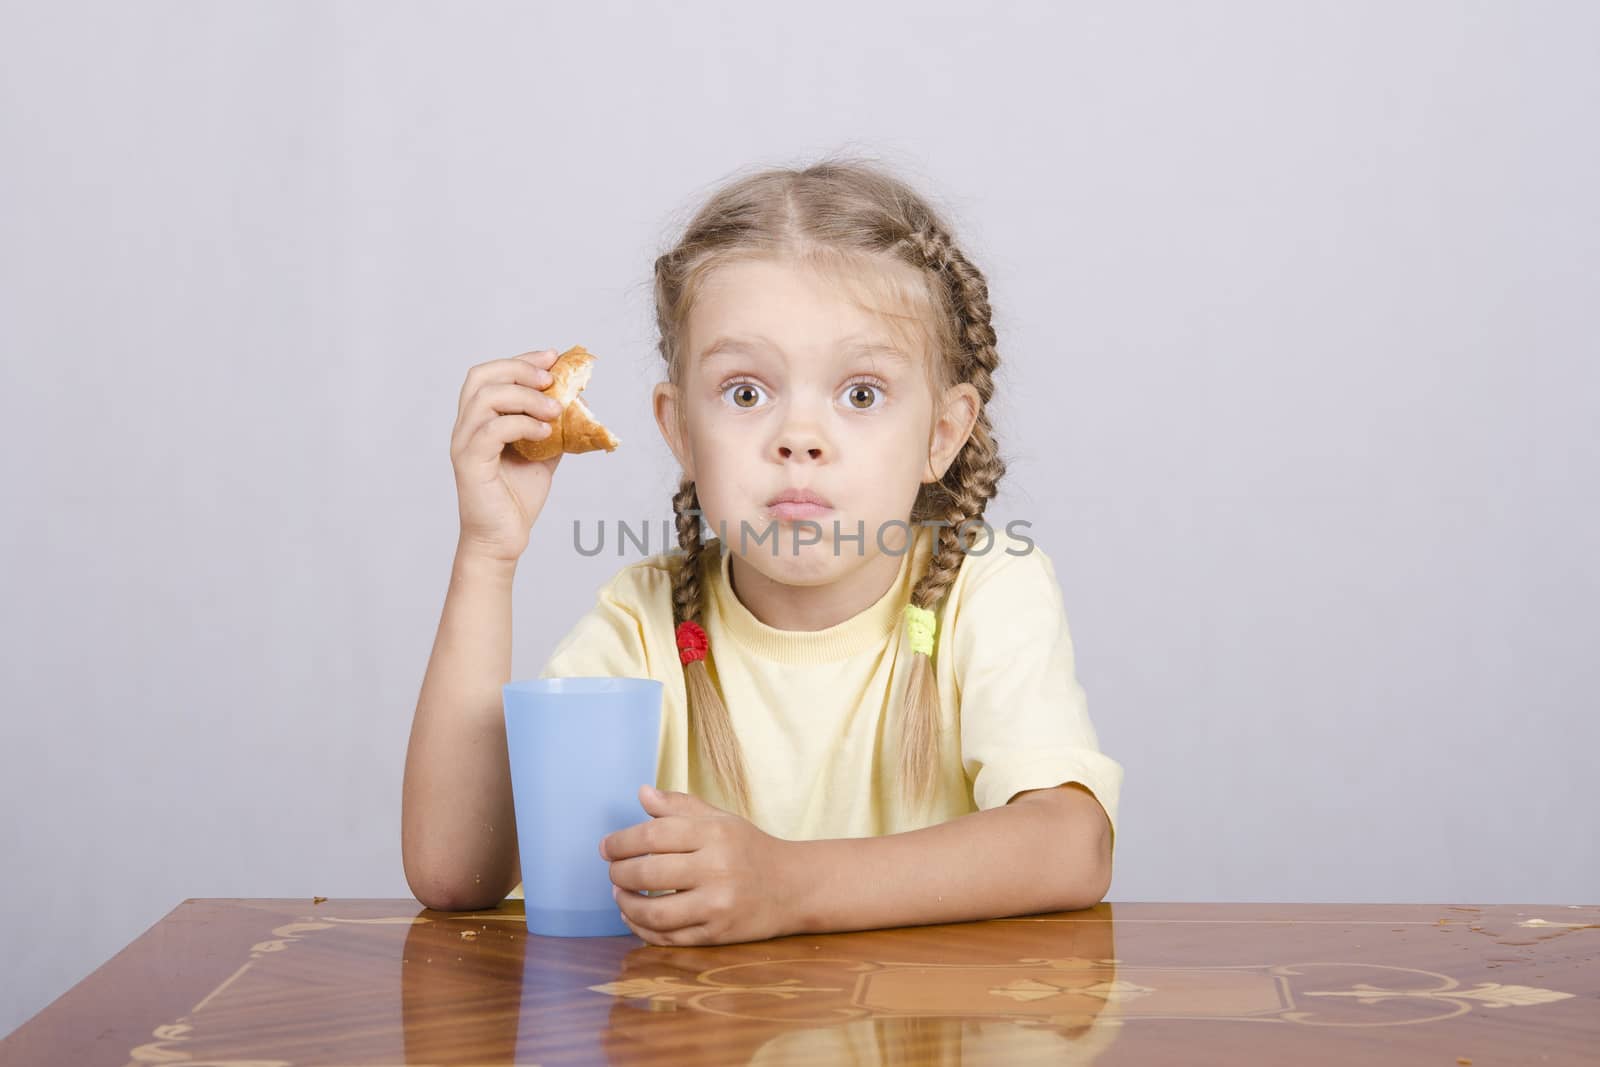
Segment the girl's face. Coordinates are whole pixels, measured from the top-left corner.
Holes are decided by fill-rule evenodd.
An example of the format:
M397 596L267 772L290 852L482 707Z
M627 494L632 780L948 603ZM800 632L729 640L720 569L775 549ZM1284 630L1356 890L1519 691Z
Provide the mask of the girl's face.
M773 260L728 263L712 270L688 319L680 387L657 385L654 400L657 422L685 473L695 481L705 521L730 549L767 577L791 585L827 585L889 554L897 564L907 541L907 523L920 484L940 479L972 430L980 406L976 389L966 382L953 387L935 404L925 352L883 318L854 301L846 289L810 268ZM826 503L807 513L772 506L779 494L797 490L818 494ZM921 283L913 268L893 262L910 290ZM682 438L676 423L679 404L687 426Z

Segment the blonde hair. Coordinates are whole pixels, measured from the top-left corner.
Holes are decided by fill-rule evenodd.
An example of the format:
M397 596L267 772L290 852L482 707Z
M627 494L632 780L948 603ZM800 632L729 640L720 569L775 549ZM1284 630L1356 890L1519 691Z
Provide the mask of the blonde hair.
M915 582L910 602L933 612L957 576L964 554L963 535L981 536L980 520L1005 471L987 414L998 357L986 279L957 246L940 214L903 182L870 163L832 158L801 169L771 168L738 179L717 190L688 223L678 243L655 260L654 292L660 349L670 383L681 387L688 353L684 349L689 312L706 278L715 268L736 260L765 259L834 268L833 276L851 277L914 312L909 316L873 309L919 334L929 352L929 384L938 399L951 384L969 382L982 401L972 433L940 480L920 486L911 515L912 524L941 519L928 568ZM738 740L705 658L684 666L692 742L724 793L745 815L750 812L750 788ZM939 703L931 657L919 651L913 656L902 715L902 761L899 776L905 799L920 807L932 799L940 756ZM701 623L704 607L701 524L696 485L685 476L673 498L679 544L684 554L674 573L674 623ZM921 274L922 291L906 292L884 268L886 260L903 262Z

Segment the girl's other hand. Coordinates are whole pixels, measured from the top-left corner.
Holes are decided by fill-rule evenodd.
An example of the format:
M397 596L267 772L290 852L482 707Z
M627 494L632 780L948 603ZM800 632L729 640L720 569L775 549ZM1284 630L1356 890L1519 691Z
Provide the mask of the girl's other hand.
M684 792L659 792L642 786L640 800L652 819L606 836L600 847L601 857L609 861L614 891L624 920L643 941L661 945L709 945L764 940L796 932L795 919L784 910L790 897L789 842L765 833L749 821ZM643 891L676 890L666 895L647 898L639 894Z
M549 435L562 410L558 401L540 392L553 382L549 370L559 355L555 348L482 363L469 369L460 396L450 450L458 495L461 530L461 549L500 560L515 562L527 548L532 528L546 500L561 456L529 462L506 445L522 438L537 440Z

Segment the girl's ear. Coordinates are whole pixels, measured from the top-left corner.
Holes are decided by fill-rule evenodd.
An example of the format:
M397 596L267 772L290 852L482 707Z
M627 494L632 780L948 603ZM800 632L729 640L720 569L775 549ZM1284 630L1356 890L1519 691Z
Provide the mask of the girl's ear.
M692 458L680 431L680 396L675 386L667 382L661 382L654 387L652 395L653 412L662 436L688 479L694 480L695 476L693 468Z
M924 483L936 482L942 478L970 436L981 409L981 399L975 387L969 383L963 382L948 388L934 425L930 446L928 470L922 479Z

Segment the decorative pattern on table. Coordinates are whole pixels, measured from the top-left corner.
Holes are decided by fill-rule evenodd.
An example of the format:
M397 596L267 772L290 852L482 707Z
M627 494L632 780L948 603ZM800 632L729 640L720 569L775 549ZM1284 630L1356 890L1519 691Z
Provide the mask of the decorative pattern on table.
M1571 998L1574 994L1525 986L1482 982L1468 989L1450 976L1422 970L1365 963L1311 962L1282 965L1187 967L1130 965L1118 959L1019 959L1015 965L869 962L801 957L712 968L688 981L679 973L640 977L588 987L597 993L647 1002L654 1011L684 1008L735 1019L822 1023L872 1016L947 1016L1053 1026L1116 1026L1135 1019L1208 1020L1346 1027L1379 1027L1425 1023L1451 1018L1476 1008L1528 1007ZM800 1000L814 1002L814 1011L799 1011L792 1002ZM792 977L796 970L815 978Z
M1476 1010L1527 1009L1575 997L1571 992L1481 981L1469 987L1443 973L1382 964L1330 961L1234 966L1167 966L1130 964L1118 958L1018 958L1015 963L904 963L806 957L737 963L688 974L644 955L632 958L621 980L585 987L591 991L660 1011L690 1010L727 1018L763 1022L835 1024L855 1019L951 1018L1005 1021L1024 1027L1065 1027L1072 1031L1124 1025L1133 1020L1208 1020L1348 1028L1387 1027L1441 1021ZM252 945L248 960L182 1017L153 1029L152 1040L129 1050L128 1067L163 1064L215 1067L294 1067L293 1060L216 1058L195 1051L195 1017L249 971L317 932L345 926L424 926L437 920L412 915L373 918L307 917L272 928L271 937ZM1515 922L1517 928L1552 928L1546 938L1598 927L1589 923L1558 923L1536 918ZM463 913L453 921L524 925L522 914Z
M344 925L362 925L409 926L427 924L435 921L425 916L405 916L366 918L308 917L273 928L271 938L254 944L251 948L249 960L202 999L188 1014L171 1023L156 1027L152 1032L154 1040L130 1049L127 1067L141 1067L151 1064L193 1065L197 1067L294 1067L291 1061L274 1059L216 1059L208 1057L201 1063L195 1062L184 1044L194 1037L194 1016L261 961L276 953L281 953L311 933ZM497 921L523 923L523 916L517 915L472 914L472 921L482 922Z

